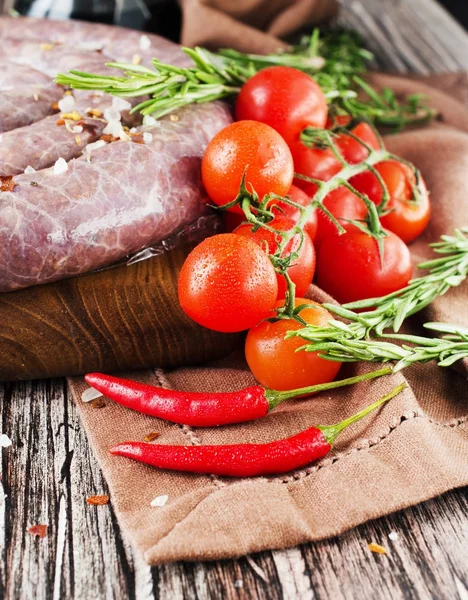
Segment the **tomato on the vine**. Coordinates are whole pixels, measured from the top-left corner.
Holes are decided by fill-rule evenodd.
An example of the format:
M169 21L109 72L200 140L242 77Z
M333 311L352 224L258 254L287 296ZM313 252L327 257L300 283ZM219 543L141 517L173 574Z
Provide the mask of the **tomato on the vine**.
M294 161L295 172L305 176L323 181L327 181L342 170L342 165L330 148L321 148L317 146L307 147L302 141L290 146ZM365 146L355 139L344 133L338 133L334 139L335 144L345 160L353 165L366 159L369 153ZM379 141L371 126L363 121L351 129L351 133L372 148L376 150L380 148ZM317 185L295 177L294 184L306 192L309 196L313 196Z
M274 214L286 217L297 223L301 215L300 209L280 200L272 199L268 206ZM224 211L223 216L224 227L226 232L232 232L241 224L246 221L245 215L231 212L232 211ZM292 201L301 206L306 207L310 204L311 200L308 195L296 186L292 185L287 194ZM317 210L312 210L310 215L304 226L304 230L314 242L317 231Z
M340 133L337 138L336 143L344 159L351 164L356 164L365 160L369 154L369 150L359 141L344 133ZM368 146L377 151L380 147L379 139L373 129L367 122L361 122L351 129L351 133Z
M247 362L252 372L261 384L274 390L288 390L332 381L336 376L342 363L327 360L318 356L318 352L296 351L305 344L302 338L294 338L284 339L288 331L300 329L304 326L295 320L287 319L274 322L263 321L249 330L246 341L245 352ZM307 323L323 327L327 327L329 320L334 317L321 306L311 300L303 298L296 298L295 303L296 307L304 304L309 305L300 312L300 317ZM276 307L282 306L280 301Z
M387 208L390 212L381 218L382 225L400 237L404 242L409 243L418 237L425 229L430 219L430 205L428 192L423 179L419 178L419 203L411 202L413 196L412 185L416 185L416 178L409 166L395 160L388 160L374 165L387 187L390 199ZM359 191L366 194L376 205L380 205L383 198L383 189L376 175L369 170L352 178L351 183Z
M308 75L294 68L285 66L273 66L261 70L253 76L243 85L236 102L235 114L237 120L249 119L266 123L278 131L288 144L298 141L301 132L305 127L321 128L325 127L327 116L327 104L326 99L319 85Z
M285 141L275 130L266 124L253 121L241 121L232 124L217 133L208 145L202 160L202 179L208 195L218 205L225 205L237 197L244 172L246 186L249 191L253 188L261 200L265 194L272 193L284 196L290 188L293 179L294 169L291 153ZM229 210L239 213L243 212L238 205Z
M344 234L329 235L323 239L318 249L317 264L317 284L342 304L368 298L379 297L396 291L406 286L411 278L412 270L410 252L405 243L398 236L386 230L387 236L383 238L384 255L382 267L377 240L353 225L346 225Z
M219 234L206 239L193 249L185 261L180 272L178 286L178 294L181 307L194 321L208 328L224 332L235 332L250 328L269 315L277 299L278 287L276 273L266 253L253 241L242 236L233 234Z
M323 206L328 209L333 216L344 226L350 220L364 220L367 215L367 208L363 201L355 194L342 185L328 194L323 201ZM317 209L317 219L318 223L317 232L315 242L317 248L324 238L337 232L336 226L322 210Z
M315 270L315 250L308 234L304 232L303 242L298 257L287 270L289 276L296 286L296 292L299 296L305 294L312 281ZM270 254L275 253L281 240L281 236L273 233L261 227L254 232L250 224L242 224L234 232L235 234L245 236L255 242ZM268 226L275 229L280 232L287 231L293 228L295 224L291 219L283 216L277 216L274 220L268 223ZM296 233L286 246L283 255L286 256L299 248L301 241L300 233ZM286 293L287 285L285 277L281 274L277 274L278 284L278 299L283 299Z

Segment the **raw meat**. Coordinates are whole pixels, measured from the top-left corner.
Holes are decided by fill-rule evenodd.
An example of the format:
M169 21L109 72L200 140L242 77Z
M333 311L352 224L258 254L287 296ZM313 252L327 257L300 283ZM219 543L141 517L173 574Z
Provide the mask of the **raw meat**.
M197 219L206 209L206 199L201 192L200 167L201 157L208 142L220 129L231 122L230 112L223 103L212 103L188 108L178 112L179 120L164 119L154 127L144 129L152 134L152 140L145 144L117 141L91 152L90 163L85 156L69 162L67 172L56 175L53 168L15 177L17 186L13 191L0 193L0 293L68 277L111 264L124 257L158 242Z

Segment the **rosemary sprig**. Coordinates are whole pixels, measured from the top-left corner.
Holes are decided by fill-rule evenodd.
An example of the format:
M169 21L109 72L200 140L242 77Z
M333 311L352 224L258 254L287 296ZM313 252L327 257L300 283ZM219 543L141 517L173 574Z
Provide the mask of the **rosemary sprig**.
M312 352L319 352L322 357L328 360L343 362L395 362L392 372L396 372L414 363L425 363L436 359L438 366L447 367L459 360L468 357L468 329L449 324L439 323L428 323L424 326L445 334L440 338L431 338L402 334L393 334L385 337L405 342L401 346L391 342L360 338L356 330L340 321L330 320L328 328L323 328L308 326L300 330L288 332L287 337L297 336L309 342L301 349Z
M202 48L182 48L195 65L189 68L178 67L153 59L153 69L140 65L113 62L106 65L123 70L123 76L104 76L73 70L66 74L59 74L56 78L57 83L78 89L99 90L118 96L129 97L150 96L131 110L159 118L184 106L194 103L207 102L237 94L244 82L261 69L273 65L291 66L310 74L320 85L328 101L334 104L337 110L346 112L355 117L365 117L376 122L401 128L407 124L432 118L433 112L417 97L412 97L407 104L398 102L388 90L380 94L357 76L366 73L366 65L373 55L363 48L358 37L350 33L338 32L321 35L317 29L297 46L286 52L264 55L245 54L232 50L224 50L214 53ZM366 99L359 98L358 91L366 93Z

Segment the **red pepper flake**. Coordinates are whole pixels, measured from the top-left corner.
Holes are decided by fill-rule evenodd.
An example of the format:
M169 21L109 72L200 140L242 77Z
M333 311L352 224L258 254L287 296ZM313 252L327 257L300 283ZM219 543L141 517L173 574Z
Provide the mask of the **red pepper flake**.
M101 135L99 139L109 143L111 143L119 140L119 138L114 136L111 134L103 134L105 135Z
M0 176L0 191L2 192L6 192L13 191L13 190L17 185L17 184L14 180L13 176Z
M142 133L140 133L132 135L132 142L140 144L144 144L146 142L144 142Z
M152 432L148 434L143 438L145 442L151 442L155 440L156 438L160 436L160 433L158 432Z
M91 404L92 408L96 409L100 409L105 407L107 405L102 397L98 397L91 401Z
M110 499L108 495L94 495L96 496L91 496L87 498L86 497L86 502L91 505L104 505L108 504Z
M40 538L45 538L47 535L48 526L44 524L37 524L39 525L34 525L30 527L27 531L32 535L37 536Z
M51 110L56 111L60 110L59 109L58 102L53 102L51 105Z
M57 127L58 126L62 126L65 125L65 120L63 119L58 119L56 122Z

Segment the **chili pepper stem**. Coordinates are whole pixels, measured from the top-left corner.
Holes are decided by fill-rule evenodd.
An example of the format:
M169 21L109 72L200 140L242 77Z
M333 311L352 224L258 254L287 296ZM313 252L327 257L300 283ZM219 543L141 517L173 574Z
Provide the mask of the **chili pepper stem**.
M320 429L330 445L333 445L339 434L346 428L352 424L360 420L380 406L399 394L402 390L406 388L407 384L403 382L387 394L372 404L366 407L354 415L334 425L326 426L316 426Z
M286 391L279 391L266 388L265 391L265 396L269 405L269 410L273 410L282 401L319 392L338 388L387 375L393 373L392 368L388 367L360 375L344 379Z

